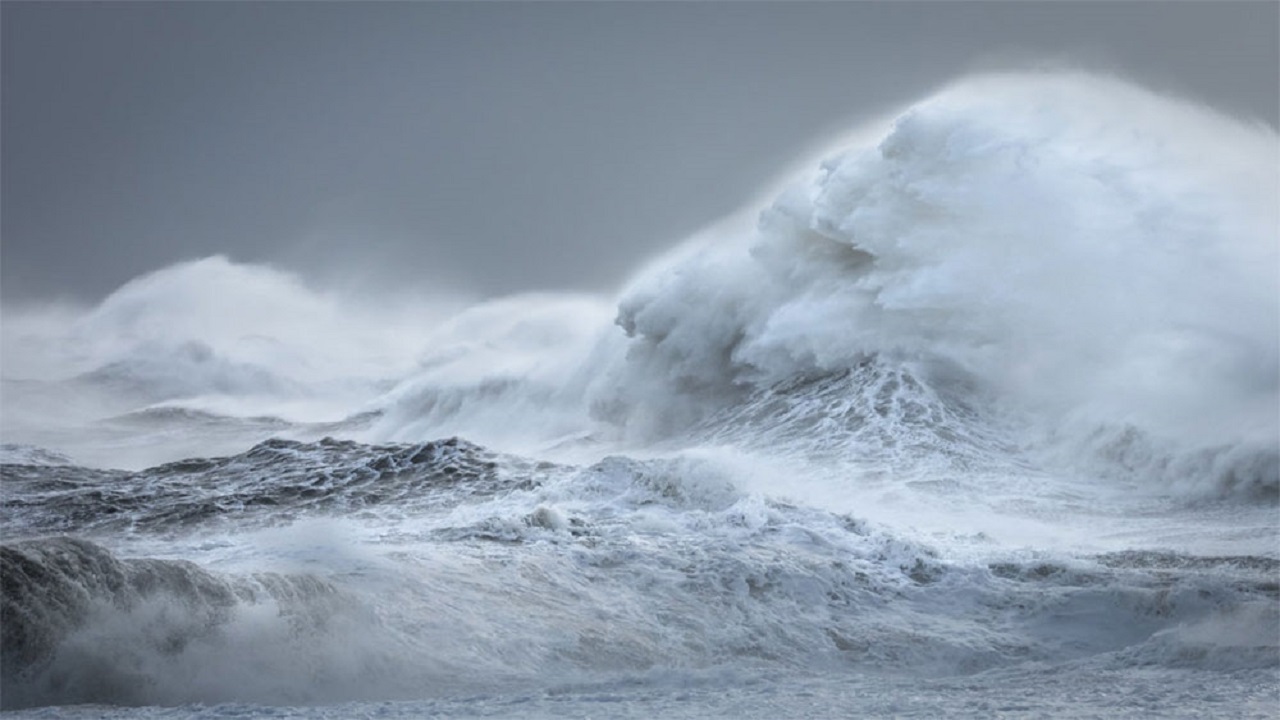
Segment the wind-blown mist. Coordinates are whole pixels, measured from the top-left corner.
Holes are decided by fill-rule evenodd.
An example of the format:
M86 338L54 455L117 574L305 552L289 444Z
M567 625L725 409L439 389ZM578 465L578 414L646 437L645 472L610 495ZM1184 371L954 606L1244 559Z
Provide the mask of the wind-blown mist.
M33 493L5 516L19 536L85 532L104 542L29 540L6 548L5 561L28 579L18 601L25 635L5 658L6 683L20 683L22 705L73 702L320 702L485 692L676 672L867 671L943 676L983 671L1036 672L1021 662L1079 678L1153 666L1205 689L1238 682L1263 698L1280 663L1274 590L1274 506L1280 491L1280 146L1275 131L1109 78L1063 73L965 78L855 136L808 173L791 180L751 227L708 230L641 270L616 298L538 293L471 304L352 297L310 287L287 272L211 258L158 270L123 287L94 308L4 309L4 430L12 487ZM317 658L310 668L225 684L194 679L241 656L270 665L294 651ZM173 642L119 637L189 590ZM136 685L127 672L87 691L67 680L120 660L111 645L153 684ZM287 626L248 631L277 607ZM191 542L157 546L147 533ZM46 594L62 610L35 613ZM93 603L106 586L112 610Z

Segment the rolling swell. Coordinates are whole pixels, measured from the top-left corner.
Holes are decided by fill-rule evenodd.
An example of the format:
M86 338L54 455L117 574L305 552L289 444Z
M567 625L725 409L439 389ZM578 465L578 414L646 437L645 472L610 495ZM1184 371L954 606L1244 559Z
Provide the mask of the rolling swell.
M3 465L4 498L0 502L9 528L16 532L51 533L135 529L150 532L174 531L223 520L236 524L281 522L301 514L336 513L386 505L408 510L431 502L443 507L464 501L468 496L490 494L517 482L497 473L499 456L471 443L455 438L413 445L370 446L330 439L309 443L278 439L265 441L238 455L210 459L194 458L135 472L98 470L71 466L52 471L41 466Z

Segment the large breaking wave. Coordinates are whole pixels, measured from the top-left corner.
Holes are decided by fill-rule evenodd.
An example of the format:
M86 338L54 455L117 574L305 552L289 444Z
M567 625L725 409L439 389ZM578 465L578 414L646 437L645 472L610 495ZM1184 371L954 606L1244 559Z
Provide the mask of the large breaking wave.
M627 338L606 327L585 352L597 305L580 299L572 309L541 302L501 303L475 312L499 314L503 324L481 338L442 338L435 355L449 356L397 391L378 436L410 440L426 431L487 433L486 440L507 440L495 427L544 441L573 429L643 442L679 436L689 427L768 388L802 377L849 372L873 358L891 374L907 372L937 395L1025 429L1010 443L1030 447L1038 462L1090 474L1143 475L1188 491L1275 495L1280 468L1275 447L1280 415L1276 136L1275 132L1112 80L1078 75L989 76L962 82L903 112L874 142L845 150L784 191L752 230L708 233L641 273L619 300L617 319ZM877 450L856 443L845 448L848 455Z
M1124 432L1144 436L1145 450L1125 449L1124 463L1157 474L1190 461L1189 471L1239 475L1247 487L1275 490L1278 404L1276 135L1121 83L1080 76L997 76L963 82L902 113L877 145L849 150L826 161L816 176L789 188L746 237L718 239L641 278L622 300L619 321L633 339L612 386L628 421L647 434L669 432L749 390L806 374L848 371L869 356L922 365L936 392L956 391L1033 421L1035 429L1075 441L1115 443ZM1159 454L1162 444L1230 456L1199 462Z
M1072 664L1080 672L1141 667L1232 673L1265 695L1278 667L1274 506L1280 491L1280 185L1276 131L1108 78L1063 73L970 77L857 134L809 173L790 180L753 223L716 225L641 270L616 298L542 293L471 304L380 299L312 288L286 272L208 257L135 279L94 308L4 309L4 677L7 703L326 702L571 683L609 673L800 670L943 674ZM316 659L282 673L235 670L288 664L297 655Z
M404 303L375 311L369 302L309 290L288 274L211 259L177 266L135 281L57 331L7 316L6 393L20 403L33 389L14 380L27 368L75 370L75 388L61 404L102 400L86 414L99 418L163 404L236 415L336 420L356 412L384 413L362 437L367 440L420 440L454 433L510 449L536 450L574 437L642 444L672 438L762 392L802 378L851 372L871 360L891 376L904 374L974 422L1021 428L1005 441L1028 450L1035 462L1074 472L1150 476L1193 492L1276 493L1280 412L1276 136L1274 131L1111 79L1076 74L990 75L961 81L904 111L884 128L868 128L810 175L791 182L753 227L710 230L641 272L616 302L587 296L532 295L489 301L441 323L442 309ZM60 445L36 432L35 444ZM846 455L876 450L854 444Z

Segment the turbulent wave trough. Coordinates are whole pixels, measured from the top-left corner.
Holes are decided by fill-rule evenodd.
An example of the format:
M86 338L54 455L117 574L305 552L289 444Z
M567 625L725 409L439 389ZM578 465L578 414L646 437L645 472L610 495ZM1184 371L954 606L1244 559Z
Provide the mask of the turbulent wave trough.
M529 295L470 305L378 304L308 287L285 272L208 257L133 280L95 308L4 308L2 707L64 706L59 712L162 717L172 706L214 717L240 704L290 706L309 718L379 709L384 714L564 716L594 708L612 716L773 716L807 706L819 715L1044 712L1068 715L1265 716L1280 698L1280 252L1276 132L1103 76L1064 73L981 76L958 82L852 137L809 173L789 181L753 224L724 224L693 238L639 272L617 297Z

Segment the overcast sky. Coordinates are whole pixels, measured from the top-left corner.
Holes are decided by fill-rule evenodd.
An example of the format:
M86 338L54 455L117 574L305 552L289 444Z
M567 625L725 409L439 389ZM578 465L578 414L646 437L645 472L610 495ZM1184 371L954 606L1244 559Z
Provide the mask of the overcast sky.
M484 295L536 289L612 288L646 258L747 202L813 140L914 98L969 70L1063 61L1113 71L1276 126L1280 3L1109 3L686 3L24 3L1 4L0 293L5 301L62 296L94 301L132 277L179 260L217 254L299 270L319 282L349 273L398 285L440 282Z

